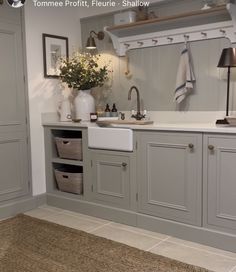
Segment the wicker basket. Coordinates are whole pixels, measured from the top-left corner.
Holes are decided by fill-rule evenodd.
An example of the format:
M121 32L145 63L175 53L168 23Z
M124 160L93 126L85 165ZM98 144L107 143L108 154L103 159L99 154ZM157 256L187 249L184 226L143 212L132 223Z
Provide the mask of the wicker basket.
M65 138L55 137L56 144L58 152L60 158L71 159L78 160L82 160L82 139L80 138Z
M60 191L62 191L77 194L82 194L83 192L83 173L73 173L69 172L66 170L61 170L55 169L55 175L58 187Z

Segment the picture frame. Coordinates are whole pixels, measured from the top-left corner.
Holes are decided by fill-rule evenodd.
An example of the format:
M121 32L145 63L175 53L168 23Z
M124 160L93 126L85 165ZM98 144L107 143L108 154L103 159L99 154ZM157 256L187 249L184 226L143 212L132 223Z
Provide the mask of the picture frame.
M47 78L59 78L59 71L58 69L60 57L64 57L68 58L69 56L68 38L66 37L48 34L43 33L42 35L43 43L43 57L44 73L44 77Z

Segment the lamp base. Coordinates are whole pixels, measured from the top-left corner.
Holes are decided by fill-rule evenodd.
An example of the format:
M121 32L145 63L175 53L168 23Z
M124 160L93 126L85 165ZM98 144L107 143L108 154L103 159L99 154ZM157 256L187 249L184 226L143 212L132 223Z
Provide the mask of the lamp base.
M225 117L224 119L220 119L216 120L216 125L228 125L229 123L226 119Z

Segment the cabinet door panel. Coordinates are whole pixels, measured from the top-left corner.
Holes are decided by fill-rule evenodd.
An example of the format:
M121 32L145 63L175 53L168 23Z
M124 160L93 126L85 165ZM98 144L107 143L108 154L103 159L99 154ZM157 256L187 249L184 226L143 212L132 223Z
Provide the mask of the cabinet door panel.
M205 171L208 175L205 175L205 183L207 195L205 199L206 199L207 203L207 207L206 224L217 227L230 229L235 232L236 232L236 161L236 138L228 136L222 137L218 137L210 136L206 138L207 146L212 146L215 148L213 150L209 150L206 145L206 166Z
M187 210L186 206L185 191L186 190L182 188L187 188L187 169L188 165L187 160L187 155L188 151L186 147L181 145L159 144L149 143L147 146L147 170L148 202L149 204L158 205L165 207L173 207L174 209ZM159 178L165 181L161 186L157 181L158 177ZM175 182L175 189L177 189L173 191L169 188L173 188L173 182Z
M23 66L22 51L21 26L5 23L0 22L0 56L1 62L5 64L0 69L0 111L0 125L20 125L25 122L25 103Z
M129 197L130 185L129 178L130 174L129 163L129 157L125 156L106 154L102 152L97 151L92 153L93 168L92 172L93 182L93 196L95 200L113 205L120 207L129 207Z
M4 133L4 137L2 134L0 137L0 200L12 199L13 198L24 195L28 192L28 172L26 171L27 167L27 162L26 143L21 133L15 133L14 137L8 134Z
M125 177L125 173L120 163L114 162L102 161L102 160L96 163L97 171L97 192L104 195L118 197L122 198L124 197Z
M174 133L156 133L141 133L139 137L138 154L138 164L139 194L140 198L139 205L139 209L141 212L173 220L199 225L201 225L201 139L201 135Z

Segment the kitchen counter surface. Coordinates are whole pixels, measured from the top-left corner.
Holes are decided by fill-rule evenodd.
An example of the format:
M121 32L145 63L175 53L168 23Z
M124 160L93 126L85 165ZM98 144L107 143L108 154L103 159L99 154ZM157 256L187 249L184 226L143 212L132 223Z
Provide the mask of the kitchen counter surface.
M236 127L234 126L224 126L226 125L216 126L215 124L209 123L155 123L151 125L112 125L112 127L117 127L130 128L134 130L143 131L163 131L196 132L219 133L223 133L236 134ZM96 123L86 122L82 122L78 123L74 122L68 122L52 121L50 122L45 122L44 121L43 126L49 126L73 128L85 128L97 126L97 124Z
M43 126L47 126L64 127L83 128L87 128L93 126L97 126L96 123L86 122L72 122L68 121L68 122L55 121L51 121L47 122L46 121L42 123Z

